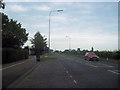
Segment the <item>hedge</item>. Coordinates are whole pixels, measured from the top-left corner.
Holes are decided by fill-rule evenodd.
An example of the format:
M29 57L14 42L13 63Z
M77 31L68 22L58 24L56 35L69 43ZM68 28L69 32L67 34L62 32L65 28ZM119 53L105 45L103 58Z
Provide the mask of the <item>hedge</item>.
M24 59L27 59L29 54L28 51L28 50L23 49L19 49L7 48L3 48L2 51L2 62L3 64L17 61Z
M119 60L120 58L120 51L94 51L96 54L97 55L101 58L108 58L116 60ZM62 53L64 53L78 55L83 55L84 56L86 52L89 52L87 51L80 51L80 54L76 53L78 52L74 50L69 51L67 50Z

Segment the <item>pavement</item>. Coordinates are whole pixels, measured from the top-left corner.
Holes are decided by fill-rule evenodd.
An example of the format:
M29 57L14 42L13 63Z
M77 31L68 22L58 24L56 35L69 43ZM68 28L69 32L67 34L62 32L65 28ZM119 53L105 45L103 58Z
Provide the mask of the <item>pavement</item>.
M118 70L118 64L114 63L112 63L99 61L92 62L94 61L87 61L82 58L78 57L61 54L55 54L53 55L57 57L57 61L56 59L50 60L44 62L40 62L37 66L26 72L27 73L21 76L23 77L19 78L8 86L8 88L118 88L119 85L118 80L119 71Z
M25 59L20 61L7 64L2 65L2 69L0 71L2 71L2 88L6 88L8 85L12 83L21 76L25 73L27 72L25 71L27 71L31 68L37 64L35 56L30 56L29 59Z

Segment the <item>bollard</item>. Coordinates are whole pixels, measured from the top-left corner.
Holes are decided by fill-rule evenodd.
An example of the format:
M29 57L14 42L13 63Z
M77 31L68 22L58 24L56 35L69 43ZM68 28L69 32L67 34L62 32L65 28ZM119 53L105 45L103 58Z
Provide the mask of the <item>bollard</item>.
M108 60L108 58L105 59Z
M40 61L40 55L38 53L36 56L36 61Z

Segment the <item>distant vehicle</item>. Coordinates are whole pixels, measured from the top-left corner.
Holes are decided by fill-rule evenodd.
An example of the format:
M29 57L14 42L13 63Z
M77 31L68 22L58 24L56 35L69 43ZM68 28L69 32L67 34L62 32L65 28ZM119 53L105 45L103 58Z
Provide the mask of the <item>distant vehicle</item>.
M99 57L93 52L87 52L85 55L85 60L90 60L88 61L93 60L94 60L98 61L99 59Z
M54 53L59 53L59 51L57 50L55 50Z

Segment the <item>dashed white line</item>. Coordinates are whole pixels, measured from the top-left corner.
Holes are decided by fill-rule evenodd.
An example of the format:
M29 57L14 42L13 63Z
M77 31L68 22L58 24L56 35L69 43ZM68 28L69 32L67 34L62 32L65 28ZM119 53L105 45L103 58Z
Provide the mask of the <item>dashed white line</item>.
M74 80L74 83L77 84L76 80Z
M68 71L65 72L68 73Z
M87 63L84 64L94 67L98 67L97 66Z
M70 77L71 78L72 78L71 74Z

